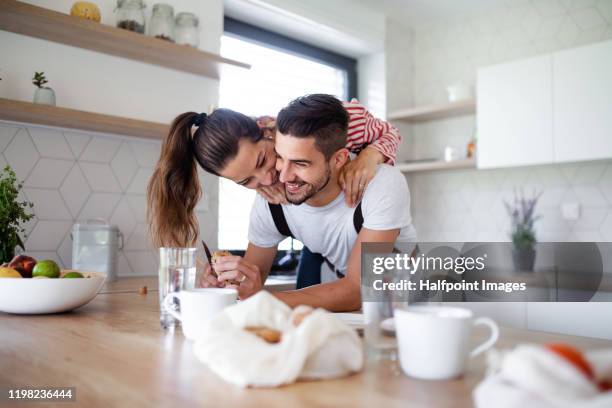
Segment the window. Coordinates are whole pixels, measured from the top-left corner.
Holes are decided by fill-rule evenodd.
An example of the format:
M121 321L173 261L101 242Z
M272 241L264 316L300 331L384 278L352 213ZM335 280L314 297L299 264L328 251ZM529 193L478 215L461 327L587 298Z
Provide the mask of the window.
M355 93L355 61L286 38L249 25L226 18L225 23L226 32L221 41L221 56L252 64L251 70L237 69L227 69L221 72L219 105L255 117L266 115L275 116L279 110L294 98L311 93L326 93L334 95L342 100L346 100ZM219 178L219 248L230 249L245 249L248 243L248 229L250 209L256 193L225 179ZM279 249L290 249L290 240L285 240L280 244ZM302 245L296 245L297 250Z

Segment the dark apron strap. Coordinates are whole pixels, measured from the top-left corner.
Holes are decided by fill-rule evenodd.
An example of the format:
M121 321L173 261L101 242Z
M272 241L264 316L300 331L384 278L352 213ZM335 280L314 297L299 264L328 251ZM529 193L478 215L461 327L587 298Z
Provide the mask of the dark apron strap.
M276 204L268 203L269 208L275 225L280 234L289 237L295 238L291 231L289 227L283 210L281 204Z

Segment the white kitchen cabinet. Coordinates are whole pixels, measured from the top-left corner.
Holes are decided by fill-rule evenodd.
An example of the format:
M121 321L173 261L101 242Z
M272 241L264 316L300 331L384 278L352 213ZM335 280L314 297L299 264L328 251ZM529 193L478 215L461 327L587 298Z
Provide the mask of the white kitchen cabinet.
M553 53L553 85L554 151L555 161L560 162L602 159L612 157L612 41L591 45Z
M553 160L552 54L478 69L477 94L477 116L478 150L477 167L482 168L519 166L549 163Z

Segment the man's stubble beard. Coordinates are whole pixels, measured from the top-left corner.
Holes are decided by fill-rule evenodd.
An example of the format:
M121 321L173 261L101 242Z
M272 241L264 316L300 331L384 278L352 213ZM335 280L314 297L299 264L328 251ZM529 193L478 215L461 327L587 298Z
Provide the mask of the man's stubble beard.
M292 200L285 187L285 194L287 201L294 205L299 205L303 203L308 200L321 191L328 185L331 178L331 168L328 162L326 165L325 175L315 183L311 184L310 183L306 183L310 188L304 194L302 198L293 198Z

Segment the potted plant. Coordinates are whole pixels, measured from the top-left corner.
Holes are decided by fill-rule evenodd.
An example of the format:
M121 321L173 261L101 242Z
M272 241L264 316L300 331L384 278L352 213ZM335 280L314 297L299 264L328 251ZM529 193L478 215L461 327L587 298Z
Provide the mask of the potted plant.
M55 94L52 88L44 86L48 81L45 76L43 72L35 72L33 79L33 83L37 88L35 92L33 102L39 104L43 104L55 106Z
M9 262L13 259L16 246L25 251L24 243L20 235L24 233L23 223L32 219L34 215L28 211L34 206L31 202L17 200L19 193L22 188L23 183L18 183L14 171L7 165L0 175L0 263Z
M511 234L513 245L512 255L515 270L520 271L533 271L536 257L535 245L537 241L535 235L534 224L540 217L534 214L536 204L542 193L534 193L532 198L526 198L521 190L520 195L515 192L514 201L512 205L504 201L504 203L511 218L512 227Z

